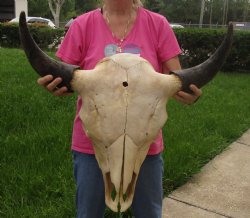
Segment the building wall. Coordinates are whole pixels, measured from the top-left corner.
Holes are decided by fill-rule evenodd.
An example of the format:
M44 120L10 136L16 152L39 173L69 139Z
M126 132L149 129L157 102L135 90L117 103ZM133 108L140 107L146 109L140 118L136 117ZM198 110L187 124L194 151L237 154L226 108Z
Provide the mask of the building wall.
M27 14L25 15L28 15L28 5L27 0L15 0L15 17L19 17L20 12L23 11Z
M19 17L19 15L21 11L25 11L26 14L28 14L28 5L27 0L0 0L0 22L5 22L10 20L16 17Z
M15 17L15 4L14 0L0 0L0 22L4 22L9 20Z

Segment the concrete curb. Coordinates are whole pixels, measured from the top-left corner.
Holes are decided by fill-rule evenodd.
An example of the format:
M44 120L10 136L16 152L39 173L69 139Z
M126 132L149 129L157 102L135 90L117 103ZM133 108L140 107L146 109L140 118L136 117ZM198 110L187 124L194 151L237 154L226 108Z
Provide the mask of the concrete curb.
M217 156L205 166L203 168L199 174L195 175L192 179L169 195L163 202L163 218L210 218L214 217L249 218L250 216L250 129L245 134L229 146L224 152Z

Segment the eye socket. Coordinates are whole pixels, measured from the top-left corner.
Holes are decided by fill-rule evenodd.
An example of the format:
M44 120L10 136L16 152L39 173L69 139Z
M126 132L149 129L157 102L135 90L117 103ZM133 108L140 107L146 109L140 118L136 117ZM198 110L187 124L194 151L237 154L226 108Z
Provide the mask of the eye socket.
M122 83L124 87L127 87L128 86L128 82L126 81L125 81Z

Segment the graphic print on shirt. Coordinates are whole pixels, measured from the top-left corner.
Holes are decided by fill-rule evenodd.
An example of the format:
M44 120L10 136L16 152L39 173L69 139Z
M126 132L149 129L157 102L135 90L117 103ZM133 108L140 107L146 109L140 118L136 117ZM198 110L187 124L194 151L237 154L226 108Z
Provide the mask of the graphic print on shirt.
M128 53L135 54L139 56L140 56L141 52L141 48L137 45L130 43L131 44L127 44L123 47L122 48L117 46L118 45L113 44L109 44L105 46L104 51L105 57L106 57L119 53Z

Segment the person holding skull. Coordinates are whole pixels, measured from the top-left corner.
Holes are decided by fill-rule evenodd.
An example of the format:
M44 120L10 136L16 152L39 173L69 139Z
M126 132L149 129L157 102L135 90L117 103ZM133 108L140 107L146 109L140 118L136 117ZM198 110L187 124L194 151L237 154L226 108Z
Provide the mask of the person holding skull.
M165 17L144 8L140 0L103 0L102 7L86 13L77 17L69 29L56 55L64 62L70 64L77 65L86 70L93 69L100 60L118 53L131 53L142 57L150 62L156 72L168 74L171 71L180 70L181 67L178 56L181 52L174 33ZM79 111L84 102L78 96L76 117L74 123L72 142L72 149L74 161L74 172L77 188L76 196L77 218L99 218L103 217L105 208L105 193L102 174L94 154L93 146L91 140L87 135L82 126L79 115ZM136 186L132 206L133 215L137 218L161 218L163 193L162 189L163 163L161 155L164 146L161 131L159 135L151 145L146 158L141 167ZM55 96L63 96L71 94L66 86L58 88L63 79L59 77L55 78L51 75L47 75L38 79L38 84L44 87ZM192 94L182 91L177 92L174 98L178 101L184 104L193 104L201 95L201 90L196 86L192 84L190 87Z

